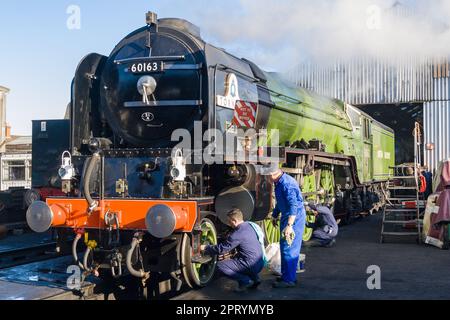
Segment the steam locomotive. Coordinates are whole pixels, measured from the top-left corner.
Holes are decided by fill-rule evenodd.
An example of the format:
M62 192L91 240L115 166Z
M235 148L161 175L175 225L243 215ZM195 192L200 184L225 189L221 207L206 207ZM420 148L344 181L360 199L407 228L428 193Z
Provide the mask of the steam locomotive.
M286 171L297 179L307 200L331 205L336 215L348 220L363 211L375 210L383 204L383 190L390 166L394 166L394 132L358 109L341 101L326 98L289 84L276 74L265 72L249 60L238 58L203 41L197 27L182 19L158 19L155 13L146 14L146 25L125 37L108 56L89 54L80 62L73 81L70 109L70 149L61 155L61 167L58 172L63 196L50 196L44 201L35 201L27 211L27 222L35 232L44 232L54 227L61 233L69 231L75 234L72 250L76 263L88 273L100 274L107 273L119 278L127 272L141 279L144 286L153 275L169 275L180 289L183 282L194 288L206 286L213 277L217 260L200 252L201 244L215 244L227 232L226 213L236 206L243 211L246 219L261 223L270 241L276 241L279 236L266 220L273 207L273 187L260 170L277 157ZM230 139L232 147L223 151L217 147ZM81 257L78 253L83 244L85 251Z

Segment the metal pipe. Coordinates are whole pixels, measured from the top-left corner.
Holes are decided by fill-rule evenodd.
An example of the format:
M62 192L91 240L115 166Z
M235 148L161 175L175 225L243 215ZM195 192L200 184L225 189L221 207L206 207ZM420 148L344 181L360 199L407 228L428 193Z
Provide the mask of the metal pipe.
M92 272L92 267L91 269L88 265L88 259L91 252L91 249L88 247L86 250L85 255L84 253L83 264L85 270L90 272L91 270Z
M116 261L118 265L117 267L118 273L116 273L116 268L113 264L113 260L111 263L111 272L113 277L116 278L120 278L122 275L122 266L121 261Z
M142 269L138 270L135 269L132 264L132 257L135 250L138 246L140 242L140 240L138 237L134 237L132 241L131 246L127 253L126 261L126 265L128 270L130 274L136 277L144 279L144 281L148 279L150 277L150 273L143 270Z
M177 272L174 272L170 273L171 276L176 282L177 283L176 290L178 292L180 291L183 283L181 279L180 280L176 273Z
M98 204L98 202L93 199L92 198L90 192L90 181L94 170L101 158L99 153L94 153L88 164L88 166L85 173L83 185L83 189L86 200L88 202L89 208L89 213L90 213L97 208Z
M83 270L85 270L84 265L80 262L78 258L77 247L79 241L82 237L82 234L77 234L72 244L72 253L75 263Z

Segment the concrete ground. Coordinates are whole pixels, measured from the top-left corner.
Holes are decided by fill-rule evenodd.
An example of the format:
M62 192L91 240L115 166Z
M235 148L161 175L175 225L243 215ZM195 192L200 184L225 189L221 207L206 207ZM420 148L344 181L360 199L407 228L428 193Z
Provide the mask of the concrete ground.
M298 276L299 288L291 289L272 289L271 285L274 279L270 273L266 272L262 275L263 283L257 290L252 290L246 293L237 294L232 291L236 286L235 282L222 278L218 278L207 288L197 291L191 291L174 298L178 300L228 299L233 300L269 300L274 299L281 300L288 299L292 300L323 299L383 299L387 300L408 299L450 299L450 252L424 245L417 245L414 239L408 242L380 244L381 214L360 219L350 226L346 226L341 228L336 247L330 249L320 248L309 248L302 251L307 255L306 272ZM375 265L381 268L381 290L368 290L367 281L370 276L367 272L368 267Z

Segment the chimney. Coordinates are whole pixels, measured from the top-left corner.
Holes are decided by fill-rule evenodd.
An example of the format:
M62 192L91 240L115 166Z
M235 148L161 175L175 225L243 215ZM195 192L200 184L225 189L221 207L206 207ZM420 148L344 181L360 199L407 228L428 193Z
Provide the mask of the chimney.
M6 126L5 138L11 138L11 127L8 123Z

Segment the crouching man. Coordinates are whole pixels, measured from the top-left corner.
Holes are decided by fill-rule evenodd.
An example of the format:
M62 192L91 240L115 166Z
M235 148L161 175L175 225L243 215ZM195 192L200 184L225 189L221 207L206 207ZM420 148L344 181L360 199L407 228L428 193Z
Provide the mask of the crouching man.
M260 283L259 274L264 267L264 254L263 252L264 236L258 226L249 222L244 222L243 213L238 209L234 209L228 213L228 224L232 227L233 231L223 242L215 246L202 246L201 250L207 255L213 256L218 255L226 255L236 248L236 253L231 260L227 260L219 261L217 265L218 270L226 276L238 282L240 287L235 292L242 292L251 288L253 289L258 287Z
M328 207L320 205L308 204L308 206L315 216L317 221L314 223L307 223L307 227L314 229L313 234L311 241L305 243L304 245L307 247L325 247L330 248L336 244L336 238L338 234L338 223L335 219L334 215Z

